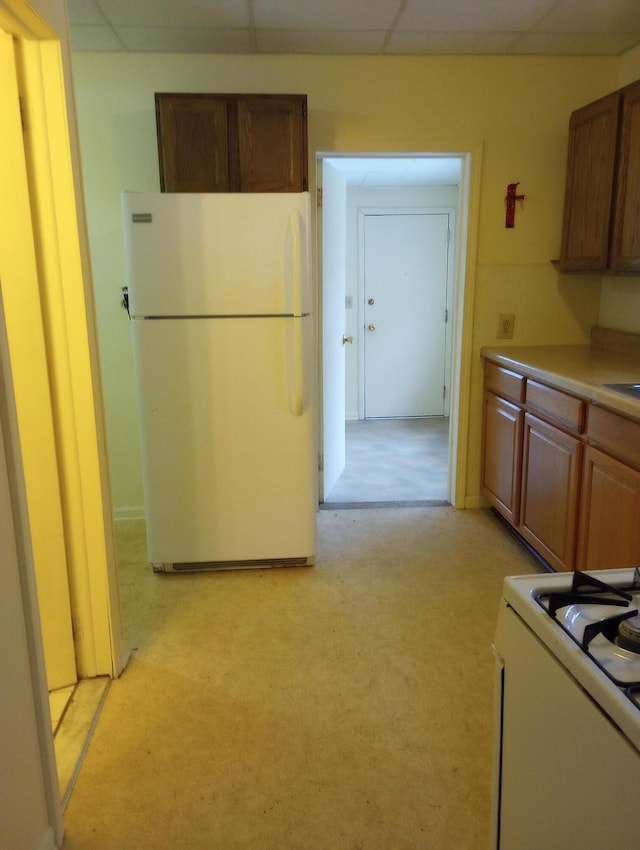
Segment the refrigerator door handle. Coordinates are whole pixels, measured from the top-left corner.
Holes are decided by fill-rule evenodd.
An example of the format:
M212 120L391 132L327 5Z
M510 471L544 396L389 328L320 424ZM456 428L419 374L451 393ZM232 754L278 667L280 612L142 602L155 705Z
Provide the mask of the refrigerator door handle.
M289 407L291 414L298 417L304 414L304 376L305 358L303 334L304 330L304 320L293 318L286 318L286 325L287 375Z
M294 317L286 320L286 338L288 395L290 412L295 416L303 416L305 403L305 323L300 317L304 315L302 302L304 289L306 285L307 266L305 262L305 250L302 218L298 210L294 209L289 212L285 243L284 295L286 312Z
M285 312L295 316L300 316L303 311L302 302L303 288L305 284L305 278L303 261L302 226L300 213L296 209L292 209L289 214L285 243L284 295L285 301Z

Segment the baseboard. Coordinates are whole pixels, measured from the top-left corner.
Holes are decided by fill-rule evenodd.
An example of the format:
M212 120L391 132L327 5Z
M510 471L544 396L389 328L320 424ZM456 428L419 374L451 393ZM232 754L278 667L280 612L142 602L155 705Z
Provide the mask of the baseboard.
M113 510L114 521L125 520L130 520L145 519L145 511L144 506L128 506L126 507L114 507Z

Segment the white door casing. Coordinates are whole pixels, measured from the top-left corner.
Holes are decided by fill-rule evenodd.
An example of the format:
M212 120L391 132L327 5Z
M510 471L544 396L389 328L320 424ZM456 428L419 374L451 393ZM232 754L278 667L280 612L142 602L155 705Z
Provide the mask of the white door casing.
M346 183L344 177L328 163L322 162L323 204L319 217L322 221L322 344L321 348L323 413L322 418L322 448L323 464L321 501L331 490L345 467L345 419L346 413L345 390L345 348L343 337L345 332L346 252Z
M51 494L60 492L60 483L45 334L42 324L42 304L30 206L13 37L0 32L0 107L4 126L0 172L4 196L11 199L11 203L0 206L0 271L18 420L20 430L34 560L40 605L40 617L45 654L48 686L50 690L73 684L77 679L66 556L64 524L59 502L51 499Z
M477 247L483 153L483 146L481 142L472 149L448 155L459 156L462 164L462 177L460 187L460 214L454 238L451 243L451 257L455 256L455 263L451 265L452 281L450 304L450 323L448 333L448 347L451 364L449 403L450 425L450 446L449 469L450 485L449 500L454 508L480 507L479 502L466 496L470 415L471 371L473 344L473 312L475 303ZM317 224L318 247L324 252L325 235L323 217L318 215ZM322 305L320 319L324 324L325 282L320 264L318 279L322 282L319 295ZM331 154L318 154L317 164L320 173L326 156L360 156L355 153L341 154L332 150ZM323 430L327 422L326 395L323 385L322 395L323 417ZM326 453L327 439L322 429L320 451ZM327 382L326 367L322 356L323 384ZM324 197L328 201L328 192L325 186ZM322 326L322 337L324 341L324 326ZM432 153L425 156L443 155Z

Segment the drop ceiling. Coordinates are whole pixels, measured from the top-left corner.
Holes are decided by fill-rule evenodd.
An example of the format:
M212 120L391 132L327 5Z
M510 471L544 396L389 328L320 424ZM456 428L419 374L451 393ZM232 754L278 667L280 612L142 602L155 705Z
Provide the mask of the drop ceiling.
M445 54L618 56L640 43L640 0L68 0L72 49L79 52L151 52L232 54L301 54L441 55Z

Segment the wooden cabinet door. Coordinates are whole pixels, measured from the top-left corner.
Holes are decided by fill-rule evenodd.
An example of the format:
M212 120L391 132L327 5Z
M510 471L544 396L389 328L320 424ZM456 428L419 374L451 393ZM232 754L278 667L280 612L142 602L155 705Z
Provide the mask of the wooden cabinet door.
M622 120L619 147L619 154L611 249L610 266L612 270L625 272L640 272L640 84L636 84L623 91L622 102Z
M519 532L545 559L556 570L570 570L574 569L577 522L578 493L582 452L583 447L580 440L526 413L524 426L522 484Z
M168 192L230 192L228 100L204 95L156 94L156 111L161 190Z
M568 159L560 266L562 271L575 271L604 270L608 263L610 228L620 102L620 94L615 92L574 112L570 118Z
M161 190L168 192L300 192L308 188L306 95L163 94L155 94Z
M246 97L238 100L238 125L240 172L240 189L244 192L298 192L306 189L307 158L306 117L306 98L302 96L266 96Z
M580 528L578 543L578 568L583 570L630 567L640 565L640 473L592 447L587 447L585 454L581 497Z
M515 405L489 392L484 393L484 424L482 466L482 488L484 497L513 525L517 527L519 520L520 494L520 473L522 453L522 441L524 412Z

